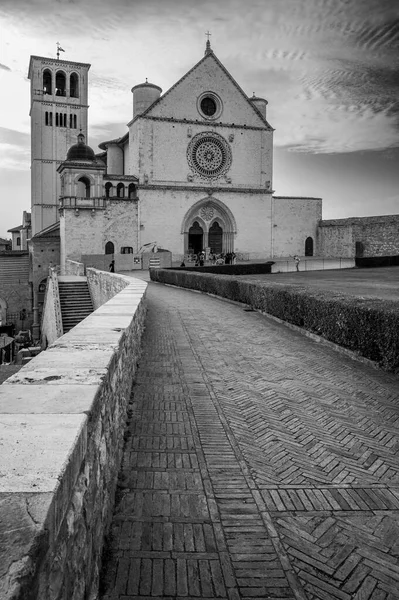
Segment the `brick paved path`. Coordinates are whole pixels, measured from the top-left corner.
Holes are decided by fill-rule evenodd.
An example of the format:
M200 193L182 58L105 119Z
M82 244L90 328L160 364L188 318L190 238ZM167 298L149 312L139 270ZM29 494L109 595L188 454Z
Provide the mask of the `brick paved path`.
M103 580L103 600L147 598L221 598L399 600L399 379L362 365L255 312L193 292L150 283L148 318L141 363L133 390L117 504L113 522L113 539Z

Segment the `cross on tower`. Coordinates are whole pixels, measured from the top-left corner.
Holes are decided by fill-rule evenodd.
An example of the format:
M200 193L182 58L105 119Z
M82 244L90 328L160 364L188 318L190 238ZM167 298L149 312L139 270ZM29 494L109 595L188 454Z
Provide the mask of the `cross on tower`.
M208 40L209 43L210 40L209 39L212 34L208 31L204 34L207 36Z

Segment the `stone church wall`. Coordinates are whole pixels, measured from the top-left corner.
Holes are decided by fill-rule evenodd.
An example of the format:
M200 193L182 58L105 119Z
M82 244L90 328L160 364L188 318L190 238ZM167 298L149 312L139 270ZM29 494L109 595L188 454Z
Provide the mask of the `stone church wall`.
M187 213L196 202L202 200L206 203L208 197L206 192L198 191L171 189L147 189L143 187L140 191L141 211L141 218L140 245L151 242L156 241L159 247L172 251L174 261L183 259L184 250L184 235L182 231L183 222ZM229 192L223 190L214 192L213 197L228 206L234 217L237 225L237 230L234 240L234 248L236 252L247 253L250 259L264 258L270 256L271 205L271 196L266 194ZM259 239L264 240L260 251ZM209 225L204 222L204 227Z
M319 235L319 241L322 254L327 257L338 256L347 257L356 255L366 257L393 256L399 255L399 215L386 215L388 216L364 217L356 217L345 219L327 220L320 222Z
M274 196L272 201L273 205L272 211L273 215L273 257L287 257L297 254L301 256L305 255L305 242L308 237L313 238L313 256L320 254L317 243L317 228L322 216L322 200L319 198L283 197Z

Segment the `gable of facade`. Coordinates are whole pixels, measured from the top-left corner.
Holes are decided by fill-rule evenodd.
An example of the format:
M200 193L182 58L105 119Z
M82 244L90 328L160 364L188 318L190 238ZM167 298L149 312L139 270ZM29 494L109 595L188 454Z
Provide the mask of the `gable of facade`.
M149 118L168 118L182 120L207 122L210 124L219 122L241 126L271 129L269 125L215 55L210 52L151 106L143 115ZM206 103L201 104L209 94L216 104L216 112L211 115L207 114L207 108Z

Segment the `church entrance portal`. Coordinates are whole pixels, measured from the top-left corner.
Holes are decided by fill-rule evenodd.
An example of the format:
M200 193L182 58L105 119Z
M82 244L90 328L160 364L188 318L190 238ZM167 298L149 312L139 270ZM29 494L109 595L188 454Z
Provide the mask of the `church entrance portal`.
M197 221L195 221L189 230L188 240L189 252L192 253L197 254L203 250L203 230Z
M217 254L221 254L223 250L223 230L219 224L215 221L212 225L209 230L208 239L208 245L213 253Z

